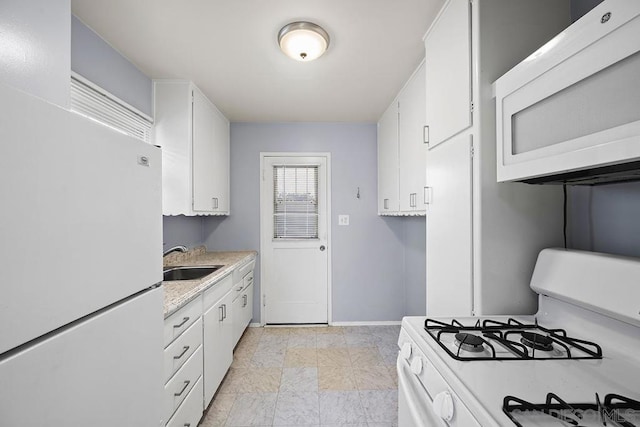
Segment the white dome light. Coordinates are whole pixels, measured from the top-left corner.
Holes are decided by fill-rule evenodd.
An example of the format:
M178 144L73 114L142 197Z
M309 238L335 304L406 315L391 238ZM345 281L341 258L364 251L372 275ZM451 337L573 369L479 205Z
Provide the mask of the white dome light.
M313 23L300 21L288 24L281 29L278 35L278 42L282 51L288 56L296 60L306 62L313 60L321 56L327 49L329 45L329 35L323 28Z

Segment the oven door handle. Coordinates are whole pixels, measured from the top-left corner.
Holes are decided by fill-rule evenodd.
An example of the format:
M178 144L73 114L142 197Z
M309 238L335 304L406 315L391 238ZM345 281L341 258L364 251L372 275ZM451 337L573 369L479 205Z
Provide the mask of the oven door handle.
M418 427L427 425L434 427L446 427L447 425L441 418L437 416L433 410L432 403L432 398L416 376L412 372L408 363L401 357L397 358L398 380L400 399L404 400L404 404L399 404L400 411L407 407L409 414L399 414L400 426L407 426Z

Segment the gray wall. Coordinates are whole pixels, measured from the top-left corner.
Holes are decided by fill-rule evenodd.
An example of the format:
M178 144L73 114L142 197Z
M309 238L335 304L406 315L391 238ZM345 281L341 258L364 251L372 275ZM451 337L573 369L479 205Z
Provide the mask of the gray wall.
M570 187L569 192L569 208L570 218L568 230L569 236L569 246L578 249L640 257L640 182L615 184L593 187Z
M129 61L92 30L83 24L77 17L73 16L71 20L71 69L149 116L153 116L152 105L152 81Z
M333 321L399 321L408 309L424 312L425 240L424 219L386 218L378 216L376 204L377 183L376 124L311 123L258 124L232 123L231 128L231 215L227 218L204 218L205 242L209 250L260 250L260 209L259 202L260 152L331 152L332 194L332 287ZM259 263L256 270L256 290L254 308L254 322L260 319ZM350 214L350 226L337 226L337 214ZM410 272L409 290L404 279L406 270ZM361 198L356 198L356 188L360 186ZM422 303L422 307L414 302L418 297Z
M69 106L70 46L70 0L3 0L0 4L0 81L65 108Z
M570 4L572 21L574 22L577 20L604 0L571 0Z
M151 79L138 70L134 65L78 19L74 15L71 20L71 69L149 116L153 116Z
M569 187L568 192L569 219L568 224L568 246L577 249L640 257L640 183L623 183L592 187ZM572 0L571 5L573 22L578 19L598 4L603 0Z
M188 247L195 247L203 244L203 217L195 216L196 217L176 216L163 216L163 248L165 250L177 245L184 245Z

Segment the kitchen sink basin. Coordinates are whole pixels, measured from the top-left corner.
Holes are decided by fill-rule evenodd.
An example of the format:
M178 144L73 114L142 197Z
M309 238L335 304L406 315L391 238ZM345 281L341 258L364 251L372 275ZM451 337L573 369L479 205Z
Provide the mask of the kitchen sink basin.
M166 267L164 270L164 275L163 280L166 281L195 280L202 278L214 272L223 267L222 265L205 265L201 266L182 266Z

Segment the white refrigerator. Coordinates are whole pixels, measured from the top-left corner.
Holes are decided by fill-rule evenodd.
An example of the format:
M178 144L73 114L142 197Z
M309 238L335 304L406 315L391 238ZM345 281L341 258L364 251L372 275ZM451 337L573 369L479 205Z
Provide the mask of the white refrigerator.
M163 290L159 285L162 279L161 153L159 149L15 89L0 85L0 427L80 426L105 427L154 427L162 425Z

